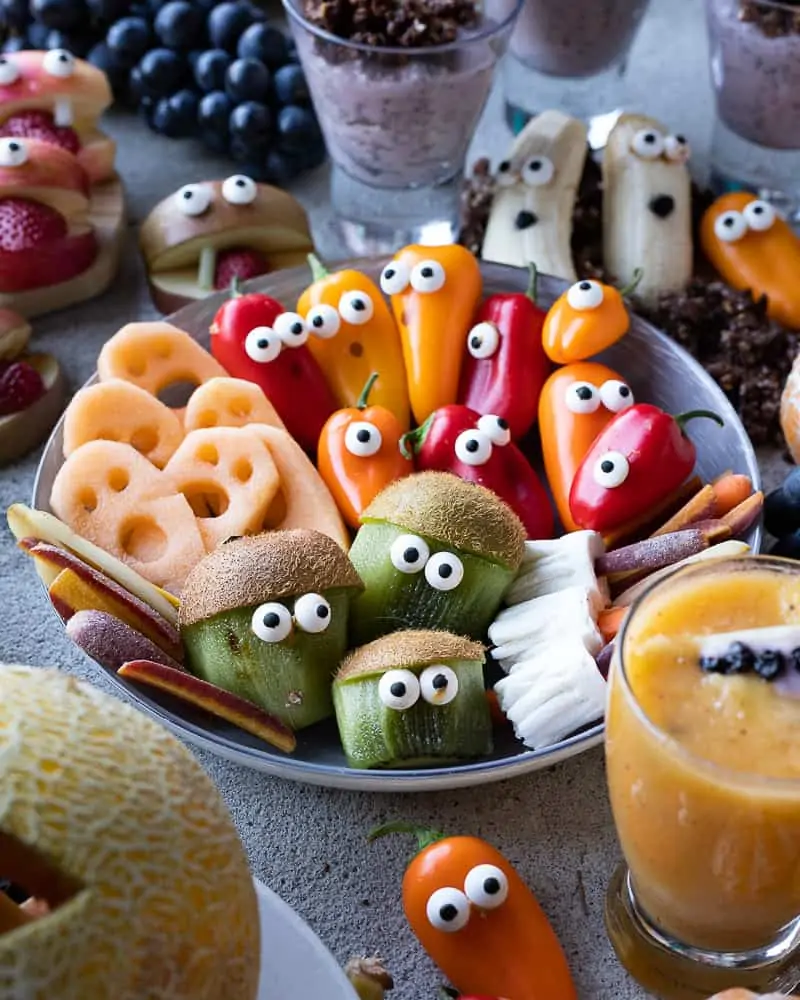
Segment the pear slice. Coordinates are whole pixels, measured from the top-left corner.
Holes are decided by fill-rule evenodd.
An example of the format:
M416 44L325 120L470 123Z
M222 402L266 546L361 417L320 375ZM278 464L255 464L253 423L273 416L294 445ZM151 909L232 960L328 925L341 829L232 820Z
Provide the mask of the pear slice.
M0 465L8 464L18 459L41 443L50 432L58 419L66 403L67 387L60 365L51 354L32 354L21 358L37 370L43 379L45 390L44 394L30 406L19 412L0 417Z

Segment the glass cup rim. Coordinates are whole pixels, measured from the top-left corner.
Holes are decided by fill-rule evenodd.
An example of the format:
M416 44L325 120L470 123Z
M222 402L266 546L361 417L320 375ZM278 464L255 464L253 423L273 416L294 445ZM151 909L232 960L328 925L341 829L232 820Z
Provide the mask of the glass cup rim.
M281 0L283 6L290 19L321 40L354 51L377 55L412 56L421 57L439 55L455 51L496 36L512 25L526 0L513 0L512 10L500 21L482 29L474 34L445 43L428 46L409 47L397 46L375 46L342 38L313 24L305 18L297 6L297 0Z
M709 572L729 566L743 567L754 563L763 568L772 567L800 574L800 564L793 560L782 557L754 553L707 560L699 560L691 564L675 567L667 574L654 581L637 597L628 610L616 640L614 678L612 682L620 682L624 696L628 699L631 710L640 724L657 740L683 761L730 785L789 791L796 793L800 788L800 778L784 778L765 776L735 770L709 760L689 749L655 723L644 710L629 681L625 667L623 651L628 628L637 610L653 593L681 574ZM606 724L606 739L608 735L608 728Z

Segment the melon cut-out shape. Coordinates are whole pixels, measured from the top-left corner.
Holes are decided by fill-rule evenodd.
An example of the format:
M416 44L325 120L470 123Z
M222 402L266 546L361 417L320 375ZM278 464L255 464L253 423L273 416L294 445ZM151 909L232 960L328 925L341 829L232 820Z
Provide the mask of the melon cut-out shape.
M194 391L187 404L184 415L184 428L187 433L193 430L220 426L237 427L254 423L265 424L284 430L285 426L274 407L260 387L246 380L231 378L214 378L201 385Z

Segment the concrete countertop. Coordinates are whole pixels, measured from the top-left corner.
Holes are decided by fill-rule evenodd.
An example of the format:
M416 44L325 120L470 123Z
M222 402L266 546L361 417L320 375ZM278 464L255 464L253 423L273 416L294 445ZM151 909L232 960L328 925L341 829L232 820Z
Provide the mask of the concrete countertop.
M256 875L298 910L342 963L353 953L380 952L396 977L395 1000L432 999L441 980L405 924L400 905L400 881L413 846L408 838L391 838L369 847L364 834L378 822L400 817L455 833L482 835L503 851L532 887L563 943L583 1000L633 1000L644 995L621 970L606 939L602 918L603 894L619 853L606 795L601 747L545 771L497 785L460 792L399 796L357 794L306 787L263 776L197 751L197 756L220 788L232 811ZM174 143L153 136L133 117L111 117L109 128L119 141L118 165L128 190L131 221L127 254L113 289L94 302L34 322L36 346L58 353L75 388L92 373L100 345L126 321L156 316L147 296L134 240L135 227L155 202L184 183L233 172L230 164L205 155L191 143ZM705 29L700 0L655 0L630 58L629 83L634 104L688 135L695 152L695 169L705 170L713 113L706 61ZM15 549L7 532L0 535L0 659L59 666L108 689L102 674L68 643L52 616L30 565ZM342 256L329 236L326 169L301 179L293 189L310 210L320 251L331 259ZM470 157L492 150L497 160L510 138L502 121L500 93L493 93ZM33 455L0 474L0 507L29 498L39 455ZM782 465L767 452L763 457L767 482L774 481Z

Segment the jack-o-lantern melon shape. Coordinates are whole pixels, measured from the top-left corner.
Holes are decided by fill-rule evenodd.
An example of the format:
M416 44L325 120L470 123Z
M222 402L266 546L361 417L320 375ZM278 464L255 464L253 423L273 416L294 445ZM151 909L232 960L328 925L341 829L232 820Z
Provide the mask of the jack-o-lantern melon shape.
M260 945L257 901L245 854L223 801L193 756L163 728L125 704L61 672L0 663L0 875L31 896L21 907L0 891L0 1000L222 1000L254 1000L257 989Z

